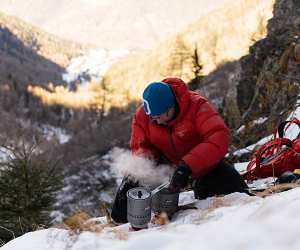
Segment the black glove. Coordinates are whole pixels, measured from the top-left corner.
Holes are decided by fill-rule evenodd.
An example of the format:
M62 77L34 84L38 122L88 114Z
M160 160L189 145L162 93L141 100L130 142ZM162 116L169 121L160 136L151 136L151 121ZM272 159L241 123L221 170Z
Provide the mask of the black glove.
M178 166L173 174L173 175L170 182L169 189L175 192L177 192L186 187L188 183L190 177L192 173L191 169L184 163Z

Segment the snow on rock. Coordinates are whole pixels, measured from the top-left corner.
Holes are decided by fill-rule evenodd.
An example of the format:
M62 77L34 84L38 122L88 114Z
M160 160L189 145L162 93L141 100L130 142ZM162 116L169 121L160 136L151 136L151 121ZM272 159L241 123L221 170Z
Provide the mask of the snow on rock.
M177 213L169 224L162 226L156 226L150 225L149 229L130 233L128 224L112 228L108 227L100 233L85 232L78 235L70 234L67 230L55 229L49 229L28 233L4 245L3 250L63 250L67 249L76 250L94 250L98 249L121 250L151 250L155 249L170 250L193 250L198 249L223 250L227 249L234 250L252 250L281 249L298 250L300 246L299 230L300 220L296 220L300 210L300 187L292 190L264 198L252 197L238 193L234 193L221 198L210 198L199 201L194 200L191 192L183 193L180 199L181 203L192 202L198 209L183 210Z
M295 106L297 107L290 115L287 120L292 120L290 119L295 118L300 119L300 96L298 96L298 99Z
M111 65L117 60L129 54L129 50L123 49L105 50L107 49L92 49L85 54L78 57L72 59L70 64L67 68L65 73L63 75L63 80L69 83L77 81L85 85L89 82L94 81L100 81L102 76Z
M269 118L266 117L262 117L258 118L258 119L253 121L253 123L257 125L262 124Z
M0 147L0 162L5 161L9 160L7 159L14 157L12 156L10 151L3 147Z
M241 155L251 152L253 152L254 148L258 146L260 146L269 141L272 137L272 135L271 135L269 136L268 136L264 138L263 138L256 143L249 146L245 148L241 149L238 150L233 153L233 155L240 157Z
M53 138L57 138L57 139L61 145L62 144L66 143L71 139L71 135L69 135L65 130L61 128L55 127L48 125L43 125L41 129L43 134L46 138L47 140L51 140Z
M247 183L250 189L255 190L262 190L272 186L274 186L274 184L277 178L275 177L267 177L269 178L258 179L254 181L251 183Z
M247 166L249 162L242 162L240 163L235 163L234 166L237 171L241 173L245 172L247 168Z

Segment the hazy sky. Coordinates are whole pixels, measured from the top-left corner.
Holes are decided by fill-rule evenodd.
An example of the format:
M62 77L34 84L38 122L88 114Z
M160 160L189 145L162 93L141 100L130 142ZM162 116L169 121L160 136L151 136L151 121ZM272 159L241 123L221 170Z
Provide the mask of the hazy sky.
M189 23L193 22L208 12L224 3L227 0L118 0L17 0L0 0L0 10L8 14L17 16L26 21L36 25L49 32L65 38L79 42L95 44L100 47L113 48L150 48L166 38L166 36L179 30Z

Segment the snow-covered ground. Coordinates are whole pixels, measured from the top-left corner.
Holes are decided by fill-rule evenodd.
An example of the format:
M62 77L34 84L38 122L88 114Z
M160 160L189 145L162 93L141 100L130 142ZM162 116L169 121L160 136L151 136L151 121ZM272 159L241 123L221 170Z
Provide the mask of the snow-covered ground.
M277 250L281 249L298 250L300 246L299 230L300 222L297 218L300 210L300 187L292 190L264 198L252 197L238 193L231 194L221 198L209 198L205 200L195 201L191 192L183 193L180 198L180 204L192 203L198 209L191 209L178 212L168 224L161 226L150 224L149 229L133 232L129 230L129 224L113 227L107 227L98 233L86 232L76 235L72 234L66 230L58 229L49 229L28 233L4 245L1 249L6 250L63 250L67 249L76 250L103 250L107 249L112 250L151 250L155 249L176 250L188 249L231 250L264 250L268 249Z

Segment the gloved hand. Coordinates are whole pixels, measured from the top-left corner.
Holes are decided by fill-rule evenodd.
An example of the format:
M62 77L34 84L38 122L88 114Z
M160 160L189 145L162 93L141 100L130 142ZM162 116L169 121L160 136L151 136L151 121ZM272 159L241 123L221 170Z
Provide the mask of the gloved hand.
M170 182L169 189L172 191L177 192L186 187L188 183L190 177L192 173L191 169L189 168L187 164L183 163L179 165L178 166L174 172Z

